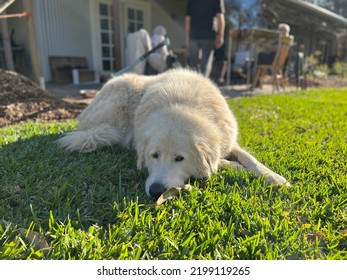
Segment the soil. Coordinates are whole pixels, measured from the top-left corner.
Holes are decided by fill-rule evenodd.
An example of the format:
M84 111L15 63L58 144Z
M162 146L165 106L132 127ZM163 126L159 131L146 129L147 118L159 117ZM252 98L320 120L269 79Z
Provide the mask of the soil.
M88 105L82 103L68 102L54 96L47 91L43 90L31 80L20 74L12 71L7 71L0 69L0 127L7 125L30 121L33 122L38 122L59 121L74 118Z
M91 99L87 99L83 101L72 98L67 99L62 96L57 97L47 91L43 90L36 84L32 81L19 73L8 71L0 69L0 127L7 125L25 122L43 122L60 121L74 118L90 103ZM307 83L307 87L347 87L347 78L330 77L325 79L309 79ZM238 96L243 94L237 92Z
M347 87L347 78L344 78L336 76L329 76L326 78L311 78L307 80L307 87L310 88L318 87L335 88L340 88Z

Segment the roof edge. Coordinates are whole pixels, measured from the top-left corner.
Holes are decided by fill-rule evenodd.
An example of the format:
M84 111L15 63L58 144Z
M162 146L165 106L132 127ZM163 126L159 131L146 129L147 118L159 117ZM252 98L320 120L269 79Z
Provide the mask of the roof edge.
M299 6L308 10L316 12L322 15L323 16L339 21L342 24L346 26L347 26L347 18L344 17L333 12L322 7L320 7L316 5L305 1L291 0L282 0L278 2L284 2L291 3L295 5Z

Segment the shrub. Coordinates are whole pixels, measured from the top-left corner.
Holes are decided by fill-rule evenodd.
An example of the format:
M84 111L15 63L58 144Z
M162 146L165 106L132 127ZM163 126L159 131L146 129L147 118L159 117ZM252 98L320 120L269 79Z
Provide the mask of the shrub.
M333 64L333 73L339 76L344 77L346 78L347 76L347 63L338 61Z

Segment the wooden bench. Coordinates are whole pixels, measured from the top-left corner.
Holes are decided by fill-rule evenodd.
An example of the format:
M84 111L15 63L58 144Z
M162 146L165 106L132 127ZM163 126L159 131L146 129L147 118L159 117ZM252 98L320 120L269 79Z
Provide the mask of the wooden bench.
M98 72L94 70L88 68L87 59L84 57L55 56L54 56L50 56L49 59L50 66L51 76L52 81L59 83L72 83L77 84L96 83L100 83L100 77Z

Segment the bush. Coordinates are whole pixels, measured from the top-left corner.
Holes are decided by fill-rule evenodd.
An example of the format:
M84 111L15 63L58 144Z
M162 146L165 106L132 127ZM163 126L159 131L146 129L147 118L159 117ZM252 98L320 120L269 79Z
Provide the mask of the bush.
M338 61L333 64L333 73L339 76L346 78L347 76L347 63Z
M326 64L320 64L319 60L320 52L316 52L316 53L310 55L306 57L305 62L305 71L308 75L308 77L313 77L321 79L325 78L330 74L330 70L328 65Z

